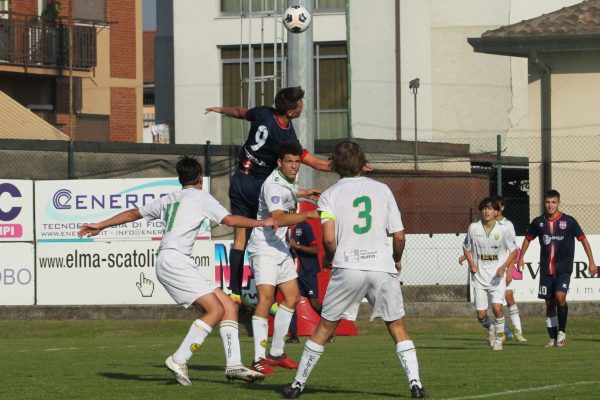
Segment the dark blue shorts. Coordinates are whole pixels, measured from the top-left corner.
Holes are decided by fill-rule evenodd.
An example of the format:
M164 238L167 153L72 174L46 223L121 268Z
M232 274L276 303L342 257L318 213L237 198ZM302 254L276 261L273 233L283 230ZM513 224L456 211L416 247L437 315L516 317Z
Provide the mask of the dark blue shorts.
M548 300L552 300L555 296L555 292L568 292L571 277L571 273L562 273L554 275L540 275L540 282L538 294L538 298Z
M255 219L257 217L258 205L261 188L264 181L247 175L238 171L236 171L231 178L229 190L230 210L233 215L240 215L246 217Z
M319 298L318 287L318 283L316 274L299 274L297 279L300 291L300 295L308 298Z

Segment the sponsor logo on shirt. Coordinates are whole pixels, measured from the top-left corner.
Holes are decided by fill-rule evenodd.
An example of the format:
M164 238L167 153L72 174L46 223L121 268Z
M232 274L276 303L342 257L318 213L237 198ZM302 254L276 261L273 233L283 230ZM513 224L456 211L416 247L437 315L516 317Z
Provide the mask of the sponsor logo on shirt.
M491 261L498 260L498 255L489 255L483 254L479 256L480 259L484 261Z
M559 236L553 235L555 236L544 235L543 237L543 241L545 245L547 245L551 243L551 241L555 240L556 241L562 241L564 238L564 236Z
M375 259L377 257L378 251L361 250L357 249L353 249L345 252L344 257L345 262L352 263L356 263L367 260L371 259Z

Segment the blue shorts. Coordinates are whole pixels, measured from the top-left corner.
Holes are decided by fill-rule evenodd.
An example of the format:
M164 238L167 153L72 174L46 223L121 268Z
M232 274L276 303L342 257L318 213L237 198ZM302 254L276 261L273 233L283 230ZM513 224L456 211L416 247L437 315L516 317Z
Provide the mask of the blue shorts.
M246 217L255 219L257 216L259 197L264 180L255 178L247 175L236 170L231 179L229 188L230 210L233 215L240 215Z
M316 274L299 274L297 279L300 291L300 295L308 298L319 298L318 287L318 283Z
M562 273L554 275L540 275L540 283L539 287L538 298L548 300L552 300L555 296L555 292L568 292L570 281L571 273Z

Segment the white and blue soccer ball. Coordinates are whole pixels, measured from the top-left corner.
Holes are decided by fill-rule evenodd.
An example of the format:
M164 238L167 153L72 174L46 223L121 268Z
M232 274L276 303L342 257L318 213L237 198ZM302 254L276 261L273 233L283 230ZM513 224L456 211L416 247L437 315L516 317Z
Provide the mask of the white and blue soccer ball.
M311 24L312 18L309 12L302 6L297 5L289 7L284 13L283 16L283 23L287 30L292 33L301 33L307 30Z

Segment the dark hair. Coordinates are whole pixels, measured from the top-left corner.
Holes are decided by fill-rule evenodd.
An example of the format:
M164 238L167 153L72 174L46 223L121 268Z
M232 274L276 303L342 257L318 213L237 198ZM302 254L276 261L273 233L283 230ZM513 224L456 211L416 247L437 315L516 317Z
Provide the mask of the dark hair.
M337 143L331 157L331 170L339 174L341 177L356 176L360 174L363 168L367 163L365 155L361 147L355 142L347 140Z
M202 166L200 164L194 157L190 156L181 156L176 164L176 168L178 175L179 182L182 186L189 185L194 185L198 183L203 172Z
M300 143L296 140L292 140L288 141L285 141L280 144L278 159L282 160L286 154L290 154L296 156L301 156L304 151Z
M281 115L285 115L287 111L295 109L304 96L305 92L300 86L295 87L290 87L282 89L278 92L275 98L275 110L277 114Z
M480 201L478 208L480 212L481 211L485 208L489 206L491 206L494 210L499 211L500 211L500 206L498 202L495 198L491 197L486 197Z
M498 203L501 210L503 206L505 209L507 205L507 204L506 200L501 196L495 195L497 196L493 196L494 200L496 200Z
M552 190L548 190L545 194L544 199L545 200L549 198L558 198L556 199L560 200L560 194L557 190L551 189Z

